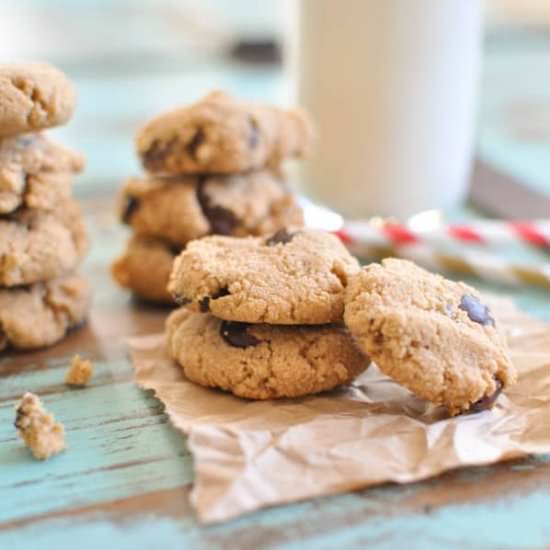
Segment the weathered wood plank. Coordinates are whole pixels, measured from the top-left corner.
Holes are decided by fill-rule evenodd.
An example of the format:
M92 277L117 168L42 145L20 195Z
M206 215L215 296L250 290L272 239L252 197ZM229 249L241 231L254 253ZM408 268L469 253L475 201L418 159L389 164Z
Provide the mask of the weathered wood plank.
M44 463L34 461L18 439L12 425L14 401L4 401L0 406L0 493L7 498L0 499L0 523L22 517L42 514L52 510L70 507L189 483L191 479L191 458L185 447L185 440L181 435L166 427L167 420L161 404L151 396L137 389L131 381L101 385L78 391L66 391L45 396L44 402L65 425L68 451ZM39 377L41 373L34 371L30 376ZM53 369L49 376L61 369Z
M547 540L549 528L545 506L550 493L548 478L550 464L531 459L488 468L449 473L437 480L403 487L392 485L335 497L324 498L260 512L222 525L202 527L196 523L188 502L189 488L176 488L46 515L31 522L21 521L6 524L0 531L0 544L9 544L15 528L27 536L19 540L28 540L33 534L40 533L48 543L58 548L86 532L84 549L109 540L117 548L148 547L145 542L189 548L197 547L224 548L231 542L240 549L290 547L333 548L342 545L347 548L364 547L365 543L376 543L382 547L428 548L433 547L457 548L478 547L482 535L483 547L494 548L542 547ZM518 492L509 473L518 468L522 473L522 490ZM149 526L156 538L144 538L143 524ZM514 522L505 520L514 516Z

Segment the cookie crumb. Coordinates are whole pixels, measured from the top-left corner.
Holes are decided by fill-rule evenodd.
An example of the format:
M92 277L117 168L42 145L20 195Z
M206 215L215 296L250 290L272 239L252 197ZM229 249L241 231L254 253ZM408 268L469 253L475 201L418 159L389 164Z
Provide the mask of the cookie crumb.
M72 358L70 366L65 376L65 384L71 386L82 387L86 385L93 375L93 364L88 360L84 360L77 354Z
M59 453L65 449L64 434L64 428L63 424L55 421L54 416L45 410L38 396L29 392L26 392L16 407L16 415L15 426L18 430L18 434L32 453L35 458L41 460L45 460Z

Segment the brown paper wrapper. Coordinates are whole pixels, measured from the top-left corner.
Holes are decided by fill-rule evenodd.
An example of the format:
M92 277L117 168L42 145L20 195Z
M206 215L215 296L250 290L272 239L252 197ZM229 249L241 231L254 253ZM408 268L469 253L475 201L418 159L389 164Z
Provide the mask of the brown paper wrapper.
M524 455L550 452L550 327L521 313L507 300L492 300L492 308L508 338L512 359L519 372L519 382L500 397L492 411L449 418L445 411L418 399L383 375L373 365L351 387L307 398L257 402L240 399L223 392L200 387L186 380L180 368L171 361L165 351L163 334L130 340L131 352L138 385L153 391L163 403L173 424L188 435L189 447L194 456L195 482L191 498L201 520L205 522L223 521L262 507L355 489L385 482L408 483L434 476L453 468L488 464Z

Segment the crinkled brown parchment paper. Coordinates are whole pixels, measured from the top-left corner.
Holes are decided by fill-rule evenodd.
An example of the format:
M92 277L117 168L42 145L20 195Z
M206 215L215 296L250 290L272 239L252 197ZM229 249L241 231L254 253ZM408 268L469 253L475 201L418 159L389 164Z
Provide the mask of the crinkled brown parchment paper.
M520 374L518 384L501 396L493 410L477 414L448 418L445 412L415 398L372 367L349 388L308 398L261 402L246 401L218 391L201 388L186 380L181 371L165 354L163 335L155 335L131 340L130 345L137 383L144 389L152 389L164 404L173 424L188 435L188 444L193 454L196 474L192 498L200 519L205 522L222 521L262 507L354 489L388 481L406 483L430 477L453 468L491 463L527 454L550 452L550 326L527 317L505 299L493 302L493 310L508 336L512 358Z

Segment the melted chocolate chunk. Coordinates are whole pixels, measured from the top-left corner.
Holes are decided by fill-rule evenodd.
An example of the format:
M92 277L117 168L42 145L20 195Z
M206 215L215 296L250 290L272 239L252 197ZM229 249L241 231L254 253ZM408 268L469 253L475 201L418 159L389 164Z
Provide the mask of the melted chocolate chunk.
M270 246L274 246L278 244L284 244L288 243L292 240L296 233L290 233L285 229L283 228L270 237L265 241L265 245Z
M181 252L183 248L182 247L181 245L170 244L168 247L169 252L174 256L178 256Z
M491 409L495 403L503 389L503 383L497 378L495 378L496 390L491 394L485 396L470 406L469 412L475 413L480 412Z
M209 311L209 306L210 300L215 300L222 297L227 296L230 294L229 290L226 288L222 288L211 296L208 296L199 301L199 308L201 312L205 313Z
M14 427L18 429L22 429L21 421L25 416L25 415L22 410L18 408L16 411L16 418L14 422Z
M128 195L126 198L126 203L122 215L122 220L124 224L129 224L132 216L136 212L140 205L139 200L135 197Z
M149 148L143 153L142 157L143 165L147 168L154 168L163 160L166 155L167 149L160 140L154 140L151 144Z
M258 125L256 121L253 117L249 115L250 130L248 143L250 148L255 148L258 147L260 135L259 137Z
M261 341L256 338L247 332L249 324L240 322L226 321L222 321L220 328L220 334L224 341L231 346L244 349L245 348L258 345Z
M490 309L479 301L475 296L469 295L464 295L461 300L459 308L466 312L471 320L482 325L495 325L495 321L491 314Z
M186 144L185 148L189 155L195 160L197 160L196 154L199 147L204 141L206 136L203 129L200 126L195 132L195 133L189 142Z
M231 235L233 231L238 224L238 221L233 212L222 207L213 207L209 213L209 220L212 233L223 235Z
M210 196L205 192L206 178L200 178L196 187L196 194L197 200L205 217L208 221L210 225L210 231L212 234L227 235L231 235L237 226L239 221L232 211L217 205L213 205Z

